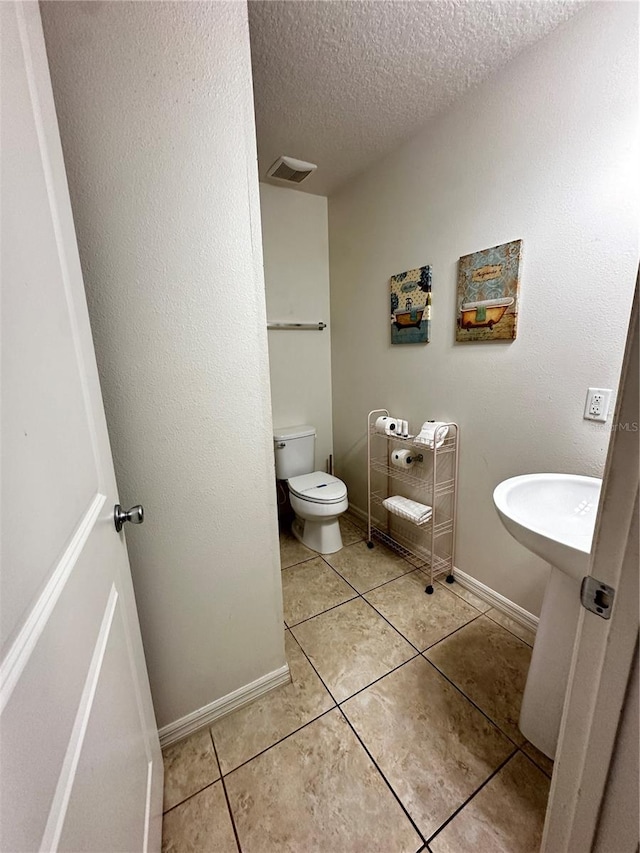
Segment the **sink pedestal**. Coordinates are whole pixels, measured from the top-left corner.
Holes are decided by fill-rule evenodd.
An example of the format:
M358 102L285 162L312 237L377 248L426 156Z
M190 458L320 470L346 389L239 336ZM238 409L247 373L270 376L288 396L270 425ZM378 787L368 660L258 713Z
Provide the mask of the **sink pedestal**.
M602 481L596 478L569 474L537 473L513 477L500 483L494 490L493 497L498 514L509 533L519 542L552 566L551 573L546 589L520 716L520 729L533 744L550 758L554 758L556 749L579 615L581 579L587 574Z
M523 698L519 723L519 728L528 740L550 758L554 760L580 609L580 582L552 566L544 597L529 671Z

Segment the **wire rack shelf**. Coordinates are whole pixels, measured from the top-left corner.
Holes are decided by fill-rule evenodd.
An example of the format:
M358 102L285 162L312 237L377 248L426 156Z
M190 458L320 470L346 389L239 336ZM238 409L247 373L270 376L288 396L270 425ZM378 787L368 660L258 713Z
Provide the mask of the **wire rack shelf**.
M445 574L448 582L453 582L457 512L457 493L460 432L459 426L453 422L446 423L448 430L445 440L438 447L414 440L416 436L404 437L377 432L375 422L380 415L390 416L387 409L377 409L369 412L367 424L368 506L367 530L369 547L373 548L375 539L405 557L428 568L429 576L426 592L432 594L434 579ZM432 514L427 523L418 525L389 511L382 502L392 495L399 495L431 505ZM410 468L401 468L391 463L393 449L412 449L415 458Z

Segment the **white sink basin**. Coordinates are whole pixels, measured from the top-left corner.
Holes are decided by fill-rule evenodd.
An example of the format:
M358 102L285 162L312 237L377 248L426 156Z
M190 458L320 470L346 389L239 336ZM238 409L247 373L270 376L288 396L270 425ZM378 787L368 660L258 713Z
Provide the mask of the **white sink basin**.
M531 551L565 573L578 580L588 573L588 566L602 481L597 478L576 475L543 473L517 476L502 482L494 489L493 499L502 522L514 538Z
M498 513L507 530L519 543L551 564L551 570L546 588L519 719L519 728L528 739L550 758L554 759L580 609L580 581L587 574L602 480L584 476L546 473L517 476L504 481L495 488L493 496Z

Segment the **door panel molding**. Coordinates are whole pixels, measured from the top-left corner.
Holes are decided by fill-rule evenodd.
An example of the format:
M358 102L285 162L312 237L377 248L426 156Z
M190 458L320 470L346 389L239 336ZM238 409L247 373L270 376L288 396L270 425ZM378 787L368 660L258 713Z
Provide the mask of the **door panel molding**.
M63 826L88 723L90 717L118 601L118 593L114 584L112 585L80 700L76 716L59 777L40 848L43 853L57 849Z
M147 777L147 785L145 805L144 839L143 844L143 853L148 853L149 845L149 840L152 812L152 797L154 784L153 781L153 759L151 759L148 764Z
M106 501L106 495L97 493L50 576L43 590L28 615L0 666L0 713L4 710L10 699L16 685L25 669L30 658L80 557Z

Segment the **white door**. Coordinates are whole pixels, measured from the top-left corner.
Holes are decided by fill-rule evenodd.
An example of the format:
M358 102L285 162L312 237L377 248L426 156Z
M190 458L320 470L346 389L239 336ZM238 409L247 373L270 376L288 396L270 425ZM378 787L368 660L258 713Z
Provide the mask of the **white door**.
M117 493L95 361L38 6L36 2L1 2L1 217L2 563L0 575L0 849L4 852L44 850L131 852L160 848L162 793L162 764L123 534L116 533L112 516Z
M541 850L545 853L588 853L594 849L613 853L638 853L638 761L636 676L633 671L638 642L639 550L639 526L638 517L640 448L638 442L640 335L639 273L630 321L596 526L589 574L615 590L610 620L581 609L560 733ZM632 755L619 755L631 743Z

